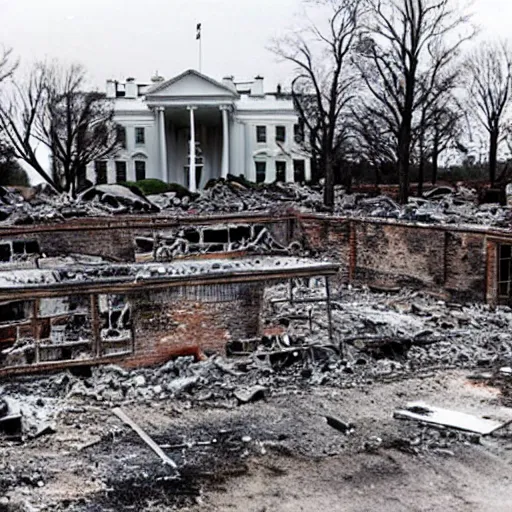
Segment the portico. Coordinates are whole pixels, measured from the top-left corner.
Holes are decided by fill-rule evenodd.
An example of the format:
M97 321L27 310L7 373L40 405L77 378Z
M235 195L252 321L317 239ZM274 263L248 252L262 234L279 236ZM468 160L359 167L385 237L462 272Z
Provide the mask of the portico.
M236 90L193 71L189 71L173 79L157 85L148 91L146 97L147 104L155 113L158 129L158 143L161 179L166 182L174 182L182 184L194 192L212 179L222 177L226 178L230 171L230 140L232 117L234 102L238 96Z
M263 77L259 76L248 82L235 82L232 76L217 81L195 70L189 70L169 80L157 74L149 82L138 82L133 78L127 78L125 82L107 80L106 101L112 102L122 138L122 145L116 153L109 158L91 162L87 167L87 179L91 184L119 183L157 179L167 183L177 183L193 191L203 189L211 179L225 178L230 174L258 183L271 183L275 181L307 181L311 178L310 155L304 143L305 139L292 97L279 86L275 92L265 92Z

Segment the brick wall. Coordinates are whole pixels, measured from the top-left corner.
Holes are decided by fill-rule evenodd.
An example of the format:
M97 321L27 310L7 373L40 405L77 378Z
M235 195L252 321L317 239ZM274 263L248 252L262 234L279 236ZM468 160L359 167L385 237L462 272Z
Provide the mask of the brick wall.
M232 291L220 292L219 300L215 300L215 293L198 293L195 298L164 292L143 294L132 298L135 341L135 353L129 364L145 365L159 363L167 360L174 355L184 353L188 349L199 348L203 351L224 353L227 341L253 338L261 335L260 314L263 292L262 284L234 285Z
M306 217L300 218L300 234L305 245L314 252L322 254L327 258L333 261L341 264L340 274L339 279L346 282L351 278L351 258L354 247L351 246L351 223L346 219Z
M301 236L311 249L342 265L339 281L382 286L407 286L436 293L452 300L469 301L486 301L493 304L498 302L496 284L497 278L496 241L512 244L512 233L462 229L455 226L419 226L354 219L331 218L318 215L300 215L299 219Z
M386 285L396 285L418 287L427 286L433 288L442 287L444 279L444 233L439 231L394 225L360 223L355 226L357 252L355 274L356 281Z
M446 244L445 289L451 293L452 297L458 300L474 300L485 301L486 279L486 261L488 253L486 246L486 236L481 234L477 234L458 232L446 232Z
M190 226L211 226L230 225L235 226L239 224L249 225L253 224L265 226L274 237L276 241L286 246L292 241L292 235L294 220L291 216L279 217L232 217L226 216L219 218L189 217L182 219L158 219L150 217L127 219L85 219L81 221L74 220L58 225L13 226L6 229L0 229L0 240L22 241L33 240L38 242L42 252L51 257L66 255L73 253L100 256L117 261L135 261L136 237L145 236L153 237L153 233Z

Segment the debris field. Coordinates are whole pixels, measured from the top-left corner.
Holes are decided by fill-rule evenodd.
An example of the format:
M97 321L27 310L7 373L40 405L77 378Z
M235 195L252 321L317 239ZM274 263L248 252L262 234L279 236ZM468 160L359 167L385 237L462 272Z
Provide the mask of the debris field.
M0 222L5 231L3 268L0 274L3 358L0 386L0 511L9 511L268 511L510 511L512 447L512 331L510 239L511 210L505 205L479 204L476 191L463 186L435 188L401 206L388 196L337 191L334 211L323 208L321 187L277 183L255 187L234 178L214 182L197 194L178 191L148 196L119 184L92 187L73 199L41 189L19 191L0 187ZM102 255L83 246L83 239L101 232L63 224L70 219L118 216L129 228L108 233L128 250ZM321 215L301 226L299 214L272 225L271 221L283 213L317 212L336 218L389 219L408 227L396 239L381 229L330 224ZM421 263L425 250L433 250L422 274L406 268L400 280L400 262L383 272L377 261L379 252ZM467 269L479 294L458 294L459 302L445 299L449 275L456 290L468 291L452 277L457 266ZM82 241L81 251L44 254L37 240L57 245L64 248ZM264 220L230 222L222 214L264 212ZM466 226L480 226L490 238L463 232ZM481 303L463 301L464 296L481 297ZM431 229L413 224L454 225ZM431 233L432 242L423 244L422 233ZM134 232L143 214L150 220Z
M84 191L74 199L67 196L56 195L46 188L40 188L24 194L13 189L1 188L0 193L0 222L17 225L62 222L69 218L96 217L126 214L149 214L161 216L212 215L212 214L293 210L307 212L325 212L321 187L279 182L270 185L250 186L234 178L227 181L221 179L195 194L190 194L187 190L146 196L139 190L119 185L98 185ZM476 190L459 185L453 187L441 186L425 192L422 198L411 197L406 205L401 206L386 195L373 196L368 193L347 193L343 187L336 187L335 202L332 214L349 218L367 218L395 219L403 221L442 224L480 225L494 227L509 227L512 215L509 207L496 204L479 204Z
M499 478L500 464L509 465L512 434L507 424L512 418L507 388L512 382L511 308L501 306L495 311L484 305L446 303L421 292L404 289L390 293L374 292L367 288L341 286L332 292L332 325L335 343L330 338L325 303L305 299L320 298L325 291L319 281L295 280L292 303L281 301L289 291L287 284L267 288L263 319L267 334L246 352L238 346L231 358L214 355L198 361L191 357L178 358L158 367L129 370L116 366L80 367L48 375L14 378L3 382L0 396L21 408L21 424L10 425L0 437L0 506L7 510L299 510L299 503L309 503L312 510L320 510L322 503L334 507L350 488L354 493L345 510L365 510L376 502L385 510L506 510L506 505L493 490L510 493L510 482ZM471 416L468 430L401 418L396 413L417 401ZM403 475L416 472L432 480L432 470L450 474L450 481L438 481L437 493L421 490L421 480L411 481ZM458 464L466 464L466 475L482 471L480 486L468 490ZM471 421L480 419L500 426L489 435L471 430ZM333 489L319 497L320 481L332 481ZM147 437L173 463L164 463L147 441ZM383 485L391 503L381 503ZM311 477L304 482L299 473L305 471ZM462 492L467 497L462 501L455 497Z

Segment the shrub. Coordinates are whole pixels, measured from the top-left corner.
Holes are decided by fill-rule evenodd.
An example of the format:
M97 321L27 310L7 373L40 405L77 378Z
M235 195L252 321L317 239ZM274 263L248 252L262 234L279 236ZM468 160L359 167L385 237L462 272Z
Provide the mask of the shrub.
M132 181L126 182L122 182L118 184L123 185L129 187L135 187L139 189L143 194L147 195L163 193L168 191L168 185L164 182L160 180L156 179L146 179L141 181L133 182Z
M190 193L190 191L185 187L176 183L171 183L169 184L157 179L146 179L135 182L131 181L124 182L120 182L117 184L125 186L131 189L135 188L145 195L159 194L169 192L175 192L177 197L181 199L186 196L194 197L195 195Z

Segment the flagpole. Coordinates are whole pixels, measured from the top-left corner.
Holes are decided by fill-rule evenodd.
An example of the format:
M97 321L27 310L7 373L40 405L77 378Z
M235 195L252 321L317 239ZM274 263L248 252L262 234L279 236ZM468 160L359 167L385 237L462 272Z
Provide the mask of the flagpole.
M196 38L199 42L199 72L202 72L202 24L198 23L196 27Z
M202 72L202 33L201 36L199 39L199 72Z

